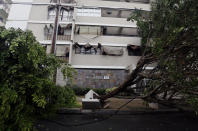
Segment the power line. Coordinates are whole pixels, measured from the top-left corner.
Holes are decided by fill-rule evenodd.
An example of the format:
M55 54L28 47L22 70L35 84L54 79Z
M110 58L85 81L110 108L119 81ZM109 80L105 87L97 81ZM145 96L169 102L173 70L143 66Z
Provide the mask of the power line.
M111 118L115 115L119 113L120 110L134 100L136 97L131 98L129 101L128 101L122 105L118 108L117 109L113 114L108 117L98 120L96 120L87 122L72 124L67 124L56 121L55 120L45 119L43 119L52 123L54 123L61 126L66 127L74 127L88 125L96 123L105 121Z

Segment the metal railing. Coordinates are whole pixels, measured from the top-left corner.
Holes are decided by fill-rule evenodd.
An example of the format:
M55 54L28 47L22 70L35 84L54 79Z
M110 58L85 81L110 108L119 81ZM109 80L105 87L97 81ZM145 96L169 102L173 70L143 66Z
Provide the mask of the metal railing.
M62 60L66 63L70 62L69 61L69 57L63 56L55 56L58 58Z
M62 15L59 15L59 21L72 21L73 17L74 16L63 16L62 18ZM55 20L55 15L49 15L48 18L48 20Z
M63 41L67 40L65 41L70 41L71 39L71 35L57 35L57 40ZM52 34L48 34L44 37L47 37L44 39L48 40L52 40L52 36L54 36Z

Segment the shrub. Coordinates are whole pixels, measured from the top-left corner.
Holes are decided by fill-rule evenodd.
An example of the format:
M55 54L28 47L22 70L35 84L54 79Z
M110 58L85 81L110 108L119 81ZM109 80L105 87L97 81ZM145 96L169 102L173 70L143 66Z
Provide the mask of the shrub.
M69 106L75 103L76 101L76 97L74 91L70 88L66 86L63 87L59 86L55 86L57 87L53 88L52 98L50 99L52 99L52 103L51 104L56 106L59 107L64 107Z
M75 92L76 95L83 96L91 90L92 90L98 94L100 95L104 95L106 93L106 89L104 88L88 88L80 87L75 85L70 88Z

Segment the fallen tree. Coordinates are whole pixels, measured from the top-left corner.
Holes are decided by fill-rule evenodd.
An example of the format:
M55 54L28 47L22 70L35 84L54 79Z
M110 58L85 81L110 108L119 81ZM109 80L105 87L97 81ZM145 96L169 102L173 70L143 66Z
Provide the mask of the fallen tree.
M197 8L198 4L198 1L194 0L157 0L152 4L152 8L151 12L147 12L136 10L135 14L128 19L132 21L137 21L138 30L141 37L142 47L145 51L138 62L136 67L126 80L116 89L104 96L100 98L103 101L111 97L124 90L128 87L135 84L143 79L149 79L149 82L147 83L147 87L142 98L148 101L152 101L170 106L177 107L181 106L186 105L190 106L197 110L198 108L198 36L198 16L198 12ZM155 64L154 68L148 71L144 71L149 64Z

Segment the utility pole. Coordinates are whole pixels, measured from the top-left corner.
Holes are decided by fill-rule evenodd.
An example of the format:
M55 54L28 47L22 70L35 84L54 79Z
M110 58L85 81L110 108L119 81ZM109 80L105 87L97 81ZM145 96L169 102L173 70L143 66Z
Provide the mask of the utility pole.
M55 55L56 57L56 45L58 30L58 23L59 19L60 7L60 0L57 0L57 2L55 6L56 14L54 24L54 29L52 39L52 43L50 53ZM53 79L56 85L56 82L57 70L56 68L54 75L53 74Z
M60 5L60 0L58 0L56 5L55 6L56 13L54 25L54 29L52 39L52 44L50 53L56 55L56 44L58 29L58 23L59 19Z

